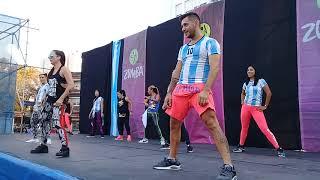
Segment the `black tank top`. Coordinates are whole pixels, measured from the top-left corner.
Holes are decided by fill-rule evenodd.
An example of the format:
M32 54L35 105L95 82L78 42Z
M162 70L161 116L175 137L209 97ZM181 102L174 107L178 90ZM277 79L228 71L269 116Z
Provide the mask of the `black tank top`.
M123 114L127 114L129 113L128 104L128 102L124 99L126 98L121 98L123 99L119 99L118 102L118 113Z
M57 72L53 75L54 74L50 74L48 77L49 90L48 95L48 100L46 100L50 103L55 103L61 96L64 93L65 89L66 88L63 88L61 84L64 83L66 83L66 79L60 76L60 74L59 74L62 67L62 65Z
M71 108L70 103L66 103L66 108L65 113L66 113L70 114L71 110Z

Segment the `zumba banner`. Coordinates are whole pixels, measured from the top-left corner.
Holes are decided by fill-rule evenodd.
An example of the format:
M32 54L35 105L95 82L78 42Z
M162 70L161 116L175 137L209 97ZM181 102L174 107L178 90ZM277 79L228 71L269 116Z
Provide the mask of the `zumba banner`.
M320 112L319 114L320 106L320 78L319 74L320 70L320 0L297 0L297 47L298 61L299 95L300 116L301 140L303 149L310 151L320 151Z
M144 111L144 104L143 102L145 94L145 73L146 51L146 30L128 37L124 39L123 61L122 70L122 89L126 91L127 96L131 99L132 103L132 113L130 116L130 122L131 134L135 137L139 137L139 138L143 137L144 128L142 122L141 118Z
M222 48L223 46L223 37L224 15L224 2L222 1L204 6L194 10L200 17L201 21L201 29L204 35L211 37L217 40ZM192 143L213 143L213 138L212 138L204 124L201 120L196 112L192 109L189 113L185 120L185 125L188 130L190 138ZM222 128L224 131L224 114L223 93L222 64L222 60L221 58L220 70L212 88L214 99L217 117ZM185 39L185 43L188 43L190 41L187 39Z

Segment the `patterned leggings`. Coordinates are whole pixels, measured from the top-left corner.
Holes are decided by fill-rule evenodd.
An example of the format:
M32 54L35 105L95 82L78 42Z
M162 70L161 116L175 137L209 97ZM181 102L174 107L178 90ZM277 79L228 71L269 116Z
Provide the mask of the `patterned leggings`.
M65 129L61 127L60 122L60 112L59 107L53 106L53 103L46 102L43 109L41 113L41 117L39 119L40 133L40 137L41 143L46 144L47 140L47 139L49 136L51 124L52 122L53 127L55 127L58 131L60 141L61 139L61 144L64 145L68 145Z
M158 121L159 123L159 116L157 112L147 112L147 118L149 119L151 117L155 126L156 126L157 134L159 135L160 139L160 141L164 141L164 137L163 137ZM146 138L146 134L144 130L144 138ZM146 128L145 129L146 131Z
M33 138L36 139L38 134L39 124L41 116L41 111L33 111L33 114L32 112L30 123L33 135Z

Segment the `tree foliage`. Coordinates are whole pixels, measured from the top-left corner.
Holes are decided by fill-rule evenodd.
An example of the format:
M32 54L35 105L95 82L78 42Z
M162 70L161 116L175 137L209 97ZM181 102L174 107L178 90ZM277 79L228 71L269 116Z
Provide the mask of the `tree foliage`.
M25 67L27 68L23 68L17 71L16 90L17 90L16 95L16 102L15 109L16 111L20 111L21 109L21 104L23 101L27 101L30 99L35 99L36 94L39 87L40 86L39 75L42 72L37 69L38 68L29 67ZM23 91L24 93L24 99L23 96Z

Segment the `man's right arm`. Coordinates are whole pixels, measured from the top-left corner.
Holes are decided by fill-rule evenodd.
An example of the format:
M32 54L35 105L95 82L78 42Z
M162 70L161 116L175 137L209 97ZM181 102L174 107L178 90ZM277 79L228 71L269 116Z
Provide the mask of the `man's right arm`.
M167 92L162 109L164 109L164 110L171 107L171 99L172 99L171 95L179 80L179 76L182 68L182 61L180 60L179 59L176 65L176 67L172 73L171 80L167 90Z
M173 91L175 87L179 80L179 77L181 72L182 66L182 62L179 60L178 60L175 68L173 72L172 73L171 80L167 90L167 94L172 94Z

